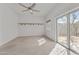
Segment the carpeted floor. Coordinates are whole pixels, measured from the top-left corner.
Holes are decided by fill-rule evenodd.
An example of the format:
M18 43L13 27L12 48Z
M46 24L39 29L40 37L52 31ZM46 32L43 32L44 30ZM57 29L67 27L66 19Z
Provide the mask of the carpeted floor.
M52 50L55 46L55 43L51 40L47 38L43 37L36 37L38 36L32 37L28 37L24 36L26 37L19 37L14 40L11 41L4 45L0 47L0 55L48 55Z

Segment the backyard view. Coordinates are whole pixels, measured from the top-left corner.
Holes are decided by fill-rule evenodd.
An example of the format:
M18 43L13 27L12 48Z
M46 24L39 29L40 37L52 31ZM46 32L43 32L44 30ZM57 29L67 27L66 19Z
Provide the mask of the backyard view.
M72 49L79 53L79 11L78 11L76 12L75 12L71 14L70 15L70 45L71 49Z
M70 20L70 25L69 28L70 26L70 48L75 51L79 53L79 11L77 11L69 14ZM69 32L67 32L68 25L67 27L67 25L68 23L66 15L58 19L57 20L57 31L58 35L57 33L58 37L58 42L63 45L67 47L68 47L67 35L68 37L67 33L69 33Z
M57 28L58 38L58 42L61 44L65 46L67 46L67 17L65 16L60 18L57 20Z

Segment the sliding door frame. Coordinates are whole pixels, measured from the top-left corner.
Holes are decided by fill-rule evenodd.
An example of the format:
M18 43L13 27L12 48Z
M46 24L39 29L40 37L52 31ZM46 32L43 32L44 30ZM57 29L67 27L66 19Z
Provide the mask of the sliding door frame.
M70 55L70 15L69 14L65 15L67 16L67 45L68 49L67 50L67 54Z
M56 19L56 43L60 44L62 46L67 49L67 55L70 55L70 51L71 51L76 54L79 55L79 53L70 48L70 13L74 12L79 10L79 8L73 11L69 12L68 13L56 18L55 21ZM67 18L67 47L62 44L59 42L58 41L58 23L57 22L59 18L63 17L64 16L68 17Z

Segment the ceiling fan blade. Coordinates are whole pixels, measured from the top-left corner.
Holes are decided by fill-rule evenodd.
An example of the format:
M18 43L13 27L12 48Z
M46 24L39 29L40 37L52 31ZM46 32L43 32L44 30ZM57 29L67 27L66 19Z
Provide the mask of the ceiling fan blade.
M26 10L21 11L24 12L25 12L29 10L30 9L26 9Z
M29 8L27 7L21 3L18 3L19 5L25 8Z
M35 7L36 3L33 3L32 6L29 7L31 8Z
M31 9L33 10L31 11L40 12L40 10Z

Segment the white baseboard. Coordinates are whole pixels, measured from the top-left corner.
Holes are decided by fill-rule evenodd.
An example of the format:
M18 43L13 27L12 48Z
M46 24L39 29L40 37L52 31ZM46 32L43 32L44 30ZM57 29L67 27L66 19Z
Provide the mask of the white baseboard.
M12 40L17 38L12 38L14 39L11 39L0 42L0 46L1 46L11 41Z

